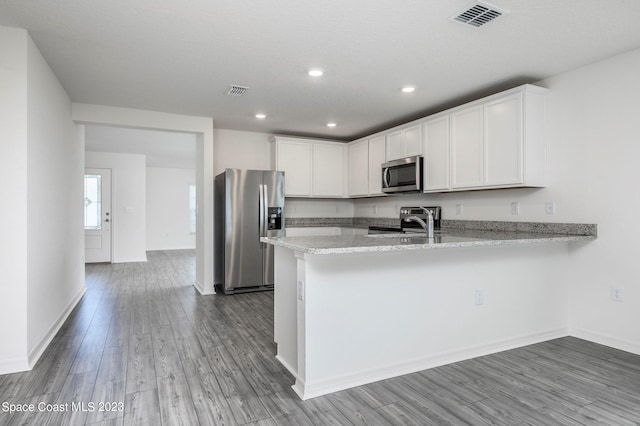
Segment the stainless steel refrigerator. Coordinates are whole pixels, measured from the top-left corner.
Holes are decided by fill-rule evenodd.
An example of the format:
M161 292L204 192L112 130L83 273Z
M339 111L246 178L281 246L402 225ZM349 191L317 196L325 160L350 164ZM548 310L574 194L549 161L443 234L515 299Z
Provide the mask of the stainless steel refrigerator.
M260 242L260 236L284 236L284 172L253 170L227 169L214 178L214 279L217 288L226 294L273 289L274 283L274 246Z

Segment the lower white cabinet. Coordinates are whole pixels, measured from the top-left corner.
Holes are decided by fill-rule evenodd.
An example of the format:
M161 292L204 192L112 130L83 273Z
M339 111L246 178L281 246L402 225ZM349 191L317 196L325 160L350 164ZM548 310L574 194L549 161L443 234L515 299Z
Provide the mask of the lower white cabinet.
M272 169L285 171L285 196L292 197L341 198L346 196L347 166L347 149L345 143L320 141L285 137L272 137L271 141L272 145Z

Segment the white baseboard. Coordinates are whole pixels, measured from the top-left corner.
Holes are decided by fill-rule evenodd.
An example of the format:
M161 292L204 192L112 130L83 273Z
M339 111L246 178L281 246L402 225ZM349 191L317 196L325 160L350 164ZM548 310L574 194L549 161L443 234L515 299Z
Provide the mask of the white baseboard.
M87 290L84 284L80 290L63 311L61 314L41 340L33 349L29 354L28 359L28 370L32 369L62 326L72 311L81 299Z
M299 378L291 388L304 400L324 395L346 389L378 381L444 365L486 355L541 342L569 335L566 327L532 334L454 350L417 359L406 361L391 365L383 366L378 368L314 382L305 382Z
M211 289L207 289L197 280L194 281L194 286L198 291L201 295L211 295L216 294L215 287L212 286Z
M287 362L279 355L276 355L275 357L297 380L299 379L297 375L296 369Z
M617 349L635 354L640 355L640 342L633 342L605 335L599 333L577 328L573 328L569 331L571 336L607 346Z
M9 374L23 371L27 371L31 369L29 365L29 361L27 357L22 358L17 358L4 360L0 360L0 375Z

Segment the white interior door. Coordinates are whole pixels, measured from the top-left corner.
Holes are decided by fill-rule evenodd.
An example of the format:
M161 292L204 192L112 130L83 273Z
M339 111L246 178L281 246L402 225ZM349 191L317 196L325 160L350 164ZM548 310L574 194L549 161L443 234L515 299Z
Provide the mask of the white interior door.
M111 169L93 169L85 168L84 185L84 218L85 240L85 263L111 262L111 229L112 225L111 204Z

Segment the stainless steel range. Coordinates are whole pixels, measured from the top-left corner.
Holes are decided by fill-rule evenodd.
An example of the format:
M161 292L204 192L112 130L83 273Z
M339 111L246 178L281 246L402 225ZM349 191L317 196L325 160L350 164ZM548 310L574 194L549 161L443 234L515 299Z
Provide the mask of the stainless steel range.
M439 206L426 207L420 206L416 206L414 207L401 207L400 212L398 226L396 227L369 226L368 234L394 233L420 232L424 234L425 230L419 222L414 220L406 220L409 218L415 217L420 219L427 224L429 215L427 211L431 211L433 216L433 226L435 231L440 230L441 224L441 207Z

